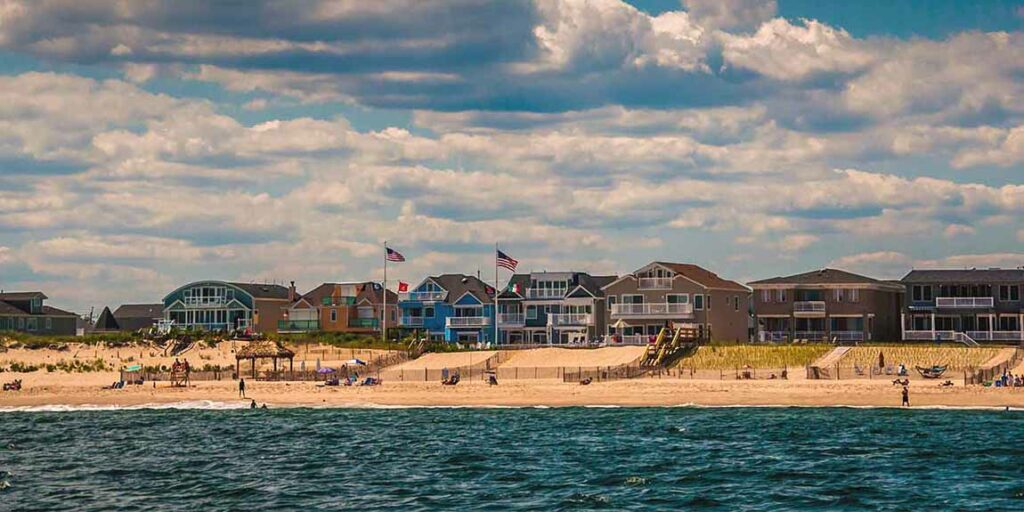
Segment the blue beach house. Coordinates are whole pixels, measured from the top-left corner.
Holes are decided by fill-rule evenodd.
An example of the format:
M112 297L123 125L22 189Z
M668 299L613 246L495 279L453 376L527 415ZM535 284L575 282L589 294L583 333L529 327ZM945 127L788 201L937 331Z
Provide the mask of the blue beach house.
M427 278L409 292L400 294L398 304L400 313L399 326L409 331L416 330L424 334L431 340L453 342L494 342L494 289L476 277L459 274L445 274Z

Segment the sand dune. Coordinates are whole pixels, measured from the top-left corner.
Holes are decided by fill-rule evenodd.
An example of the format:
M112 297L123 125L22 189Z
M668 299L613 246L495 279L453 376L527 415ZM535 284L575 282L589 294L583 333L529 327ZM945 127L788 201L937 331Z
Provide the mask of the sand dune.
M509 358L499 364L498 368L520 368L539 367L543 368L558 367L591 367L620 366L636 362L644 353L647 348L636 346L626 347L608 347L593 349L544 348L512 352Z
M414 360L408 361L390 369L388 370L439 370L445 368L451 369L483 366L485 362L497 356L497 351L473 351L469 352L439 353L431 353L425 354Z

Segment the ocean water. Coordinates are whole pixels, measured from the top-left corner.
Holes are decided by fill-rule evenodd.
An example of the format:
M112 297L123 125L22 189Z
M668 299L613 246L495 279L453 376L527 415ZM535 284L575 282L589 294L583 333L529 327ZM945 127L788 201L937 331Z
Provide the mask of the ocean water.
M0 413L0 510L556 510L1024 510L1024 412L824 408L682 408L454 409L450 408L356 409L183 410L163 409Z

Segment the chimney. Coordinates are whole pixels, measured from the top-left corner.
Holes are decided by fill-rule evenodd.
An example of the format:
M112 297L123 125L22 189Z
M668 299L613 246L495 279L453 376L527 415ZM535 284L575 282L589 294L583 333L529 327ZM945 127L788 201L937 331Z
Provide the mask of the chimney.
M288 298L289 302L294 302L296 299L296 291L295 282L291 280L290 285L288 291Z

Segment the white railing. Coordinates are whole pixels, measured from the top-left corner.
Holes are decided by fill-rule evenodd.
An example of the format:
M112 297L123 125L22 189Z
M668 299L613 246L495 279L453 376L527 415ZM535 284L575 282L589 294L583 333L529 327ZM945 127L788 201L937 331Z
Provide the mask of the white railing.
M548 324L554 326L565 326L570 325L574 326L591 325L593 317L591 314L567 313L569 314L548 314Z
M638 289L645 290L667 290L672 288L672 278L660 277L642 277L638 279Z
M652 337L651 335L641 334L635 335L605 335L603 338L603 342L608 345L648 345Z
M794 339L814 341L823 341L826 337L826 333L822 331L796 331L794 334Z
M831 331L831 337L839 341L862 341L865 339L865 335L863 331Z
M399 300L402 301L422 302L433 301L441 301L445 299L447 292L441 291L421 291L419 292L404 292L399 294Z
M691 304L674 303L643 303L641 304L613 304L611 314L613 316L635 316L640 317L663 316L692 316L693 310Z
M525 316L521 313L500 313L497 320L499 325L518 325L520 326L525 324Z
M415 327L424 326L424 317L399 317L399 326Z
M990 341L1024 341L1024 332L1018 331L968 331L967 335L975 340Z
M446 324L449 327L478 327L491 325L491 317L475 316L471 316L469 317L447 317Z
M784 342L788 340L789 336L788 331L761 331L761 337L762 341L767 342Z
M225 297L189 297L182 300L183 304L192 307L214 307L223 306L229 303L229 300Z
M994 297L937 297L935 301L936 308L990 308L994 306Z
M928 341L941 340L953 340L955 336L955 331L938 331L924 330L905 330L903 336L904 340Z
M526 299L560 299L564 297L568 289L530 288L528 288L526 295Z
M826 305L824 301L798 301L793 303L793 307L794 313L819 314L824 314L826 310Z

